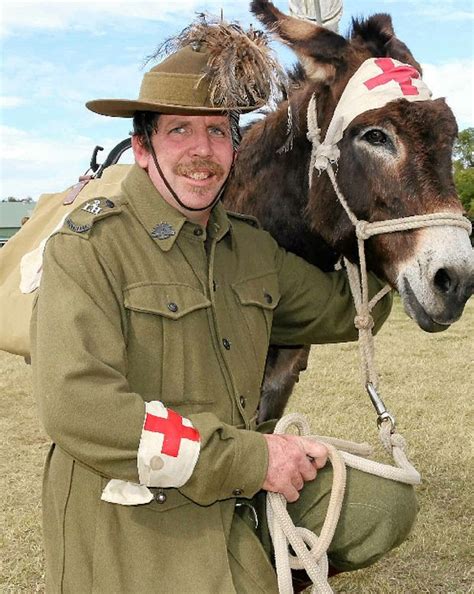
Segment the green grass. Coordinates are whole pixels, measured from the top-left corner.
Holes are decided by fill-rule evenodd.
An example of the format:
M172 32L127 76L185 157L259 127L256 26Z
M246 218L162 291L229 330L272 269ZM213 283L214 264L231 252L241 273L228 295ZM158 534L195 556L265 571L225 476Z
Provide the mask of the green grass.
M423 483L418 489L420 511L417 524L408 541L373 567L331 579L331 585L336 593L474 593L472 546L473 488L469 471L472 467L472 436L473 422L471 403L474 349L474 299L468 304L463 319L444 333L432 335L422 332L405 316L397 298L391 317L376 339L376 356L381 377L380 392L387 406L397 418L399 430L408 442L410 459L422 474ZM39 426L31 393L31 369L19 358L0 351L1 388L3 411L1 422L1 466L3 481L1 509L3 566L0 579L0 592L43 592L43 578L40 524L40 500L42 465L48 442ZM355 344L321 346L313 348L309 369L303 375L288 408L308 415L315 433L374 443L377 439L374 410L360 384L357 348Z

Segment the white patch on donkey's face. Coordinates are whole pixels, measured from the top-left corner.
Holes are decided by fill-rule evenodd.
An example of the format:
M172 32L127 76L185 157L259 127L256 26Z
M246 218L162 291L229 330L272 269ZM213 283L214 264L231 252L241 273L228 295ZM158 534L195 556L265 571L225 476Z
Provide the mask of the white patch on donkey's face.
M418 323L422 329L431 332L444 330L461 316L465 303L472 293L474 286L474 254L467 231L456 226L425 228L419 231L416 254L411 258L400 265L397 278L397 286L407 314Z

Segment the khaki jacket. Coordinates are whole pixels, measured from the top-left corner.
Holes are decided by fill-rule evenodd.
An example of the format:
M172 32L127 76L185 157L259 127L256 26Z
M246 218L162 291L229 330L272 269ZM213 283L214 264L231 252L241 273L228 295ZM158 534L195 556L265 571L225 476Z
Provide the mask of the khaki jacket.
M46 245L43 279L32 317L32 357L35 391L43 424L54 443L46 464L44 491L44 525L48 591L114 593L277 592L274 570L253 530L234 513L236 498L251 498L260 490L267 470L267 450L263 436L256 431L256 417L268 343L287 345L355 340L354 308L344 272L326 274L284 250L250 218L226 213L222 205L215 206L206 230L188 221L160 197L145 172L134 165L123 184L120 197L98 200L97 215L80 206ZM138 483L137 454L144 421L144 402L158 400L190 420L201 436L199 459L189 480L179 489L154 490L161 496L146 505L124 506L101 501L101 493L110 478ZM378 327L390 311L390 298L375 308ZM370 279L372 295L381 285L374 277Z

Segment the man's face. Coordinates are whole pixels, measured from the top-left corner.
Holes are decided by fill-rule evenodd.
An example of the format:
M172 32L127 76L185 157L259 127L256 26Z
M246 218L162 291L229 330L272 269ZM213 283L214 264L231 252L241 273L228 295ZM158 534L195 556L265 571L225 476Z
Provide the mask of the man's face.
M163 115L159 117L157 130L151 138L159 164L168 182L183 203L194 208L200 208L212 203L230 171L233 159L233 151L229 119L226 115L205 115L201 116L177 115ZM183 209L175 200L167 188L156 168L151 154L140 144L136 138L132 136L132 143L136 160L139 166L146 169L153 183L165 200L192 220L205 224L209 216L209 211L194 212Z

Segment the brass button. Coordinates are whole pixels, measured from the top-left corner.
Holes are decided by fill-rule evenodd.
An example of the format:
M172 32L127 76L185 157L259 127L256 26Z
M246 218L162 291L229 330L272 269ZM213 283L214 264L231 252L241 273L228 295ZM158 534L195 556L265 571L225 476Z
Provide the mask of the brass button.
M246 400L244 396L242 394L239 399L240 401L240 405L241 403L242 408L245 408L246 404Z
M231 346L231 345L230 341L226 338L223 338L222 341L222 343L224 347L226 350L230 350Z
M166 502L167 498L167 496L163 489L159 489L155 494L154 497L157 503L159 504L163 504Z
M238 497L242 495L243 493L243 489L237 488L238 489L234 489L233 494L234 496Z
M269 304L271 304L273 301L272 295L267 292L265 292L264 295L265 301Z
M194 229L194 235L199 237L203 235L203 229L200 227L198 227Z
M168 305L168 309L172 312L177 312L178 310L178 305L176 303L172 302L171 301Z

